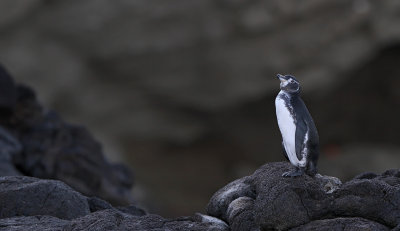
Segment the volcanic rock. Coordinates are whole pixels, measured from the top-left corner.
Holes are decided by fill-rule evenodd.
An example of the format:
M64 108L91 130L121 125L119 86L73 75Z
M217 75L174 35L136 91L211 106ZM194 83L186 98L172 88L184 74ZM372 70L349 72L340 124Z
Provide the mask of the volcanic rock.
M96 230L100 231L117 230L127 230L136 231L151 230L155 231L168 230L219 231L228 231L229 228L226 223L216 218L201 214L196 214L190 217L181 217L174 219L166 219L158 215L152 214L147 214L142 210L132 205L126 208L122 208L116 209L106 202L96 198L88 198L77 192L60 181L52 180L46 180L23 176L7 176L5 177L0 177L0 203L2 206L0 213L0 230L52 230L77 231Z
M75 191L65 184L59 181L49 180L42 180L35 178L23 176L10 176L6 177L0 177L0 203L1 205L0 218L4 218L20 216L47 215L68 220L87 215L90 212L88 203L86 197Z
M0 174L4 176L9 175L24 175L47 179L57 179L61 180L80 192L88 196L96 196L117 205L126 205L134 202L130 189L133 185L133 174L125 165L109 163L104 157L101 146L84 127L69 124L65 122L53 111L44 109L37 100L35 93L31 88L18 84L16 88L9 88L15 90L16 102L11 113L0 113L0 158L4 160L1 164ZM2 106L0 93L0 107Z
M229 184L214 194L209 203L207 209L208 214L226 221L232 230L318 230L337 230L363 230L367 229L376 230L387 230L400 225L400 170L390 170L380 175L369 173L363 174L342 185L339 179L333 177L317 175L316 177L304 176L296 178L283 178L281 174L291 168L290 164L285 162L266 164L249 176L237 180Z

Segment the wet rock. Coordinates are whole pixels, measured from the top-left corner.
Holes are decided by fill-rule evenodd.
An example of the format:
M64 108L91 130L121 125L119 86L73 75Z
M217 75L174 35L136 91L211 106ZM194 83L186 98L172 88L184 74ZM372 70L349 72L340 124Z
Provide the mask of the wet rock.
M46 215L68 220L87 215L90 212L86 197L75 191L65 184L59 181L49 180L42 180L30 177L22 176L8 176L6 177L0 177L0 203L1 205L0 218L5 218L19 216Z
M328 230L332 230L336 227L340 230L363 230L367 229L378 230L387 230L400 224L400 177L400 170L389 170L380 175L368 173L358 176L352 180L343 184L335 177L317 175L316 177L304 176L296 178L282 178L282 173L293 167L288 162L266 164L257 170L254 174L232 182L214 194L210 201L207 210L209 214L226 221L232 230L285 230L289 229L300 230ZM247 187L238 187L237 185L244 185L243 181ZM219 204L218 199L224 202Z

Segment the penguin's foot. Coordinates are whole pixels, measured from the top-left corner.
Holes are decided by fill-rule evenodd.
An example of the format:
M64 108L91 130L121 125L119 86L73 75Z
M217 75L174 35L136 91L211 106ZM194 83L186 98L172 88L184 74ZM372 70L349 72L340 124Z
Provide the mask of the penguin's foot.
M295 168L297 169L293 171L289 171L282 174L283 177L296 177L304 175L304 169L300 168Z
M306 174L312 177L314 177L317 173L317 169L315 168L310 168L312 169L308 169L306 172Z

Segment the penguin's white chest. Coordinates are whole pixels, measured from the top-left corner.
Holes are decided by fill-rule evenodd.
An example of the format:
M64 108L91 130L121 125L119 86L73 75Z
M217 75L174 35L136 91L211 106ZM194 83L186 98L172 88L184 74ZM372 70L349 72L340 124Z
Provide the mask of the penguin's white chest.
M278 95L275 100L276 112L277 119L279 128L281 132L283 141L283 145L291 163L296 166L301 166L305 164L301 161L297 158L296 151L295 141L296 127L294 119L290 112L288 107L286 105L285 100ZM284 94L283 92L279 94Z

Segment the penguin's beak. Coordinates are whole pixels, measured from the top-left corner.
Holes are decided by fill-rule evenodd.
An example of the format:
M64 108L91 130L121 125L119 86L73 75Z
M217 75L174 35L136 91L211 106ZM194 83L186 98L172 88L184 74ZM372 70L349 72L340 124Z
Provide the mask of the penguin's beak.
M283 75L279 74L277 74L277 78L282 82L287 81Z

